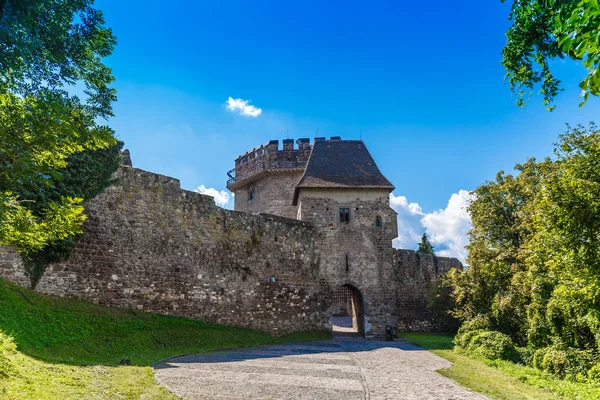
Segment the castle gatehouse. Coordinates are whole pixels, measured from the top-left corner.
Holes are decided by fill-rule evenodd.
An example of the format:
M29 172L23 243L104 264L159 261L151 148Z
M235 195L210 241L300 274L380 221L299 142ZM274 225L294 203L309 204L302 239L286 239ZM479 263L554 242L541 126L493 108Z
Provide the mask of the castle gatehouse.
M397 235L397 213L389 206L389 195L395 186L381 173L363 141L331 138L284 140L281 149L278 141L271 141L238 157L226 185L235 195L234 211L217 207L211 197L181 189L178 180L125 165L118 171L115 183L86 204L87 222L69 259L50 265L36 287L38 292L89 300L102 304L192 318L205 321L264 330L276 334L325 329L371 337L382 337L390 326L401 330L424 331L437 329L436 322L426 307L429 294L443 272L463 266L456 259L417 254L413 251L392 248L392 241ZM25 286L30 284L19 256L9 248L0 248L0 276Z

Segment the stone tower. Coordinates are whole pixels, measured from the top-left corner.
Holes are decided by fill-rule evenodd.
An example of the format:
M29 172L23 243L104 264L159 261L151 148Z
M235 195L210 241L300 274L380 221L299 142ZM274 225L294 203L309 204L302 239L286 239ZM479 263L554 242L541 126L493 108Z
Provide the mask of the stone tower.
M386 326L396 326L395 307L396 294L391 283L394 279L392 240L397 236L397 214L389 205L389 194L395 188L379 170L364 143L358 140L315 141L306 170L296 186L293 204L298 206L298 219L312 223L321 233L318 246L321 250L320 265L320 276L325 279L335 294L348 289L352 295L355 323L358 331L367 335L384 336Z
M312 148L309 139L300 139L296 141L298 148L294 148L294 141L286 138L283 142L283 148L279 149L279 140L271 140L267 144L259 146L238 157L235 161L235 168L228 172L229 179L226 187L235 194L234 207L236 211L252 213L266 213L296 219L297 215L297 206L292 204L295 187L304 172Z
M343 140L339 137L333 137L329 140L317 138L312 146L307 139L298 139L299 149L294 149L292 140L284 141L283 150L278 150L278 141L271 141L265 146L261 146L237 158L235 168L231 173L228 188L235 192L235 211L272 214L297 219L311 223L320 234L315 238L320 252L319 275L331 294L331 313L342 302L347 302L352 310L356 330L361 333L382 336L387 325L396 326L394 305L396 293L390 282L394 279L392 240L397 236L397 220L395 211L389 206L389 194L395 188L380 171L364 143L359 140Z

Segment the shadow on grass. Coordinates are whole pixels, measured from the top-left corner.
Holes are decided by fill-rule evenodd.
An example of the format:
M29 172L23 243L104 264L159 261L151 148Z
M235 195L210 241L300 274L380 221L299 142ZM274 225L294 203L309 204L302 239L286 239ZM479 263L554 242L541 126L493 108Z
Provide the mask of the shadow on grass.
M149 366L161 359L179 354L188 354L220 349L248 347L257 345L280 344L289 341L321 340L331 338L328 332L302 332L282 337L275 337L261 331L207 323L184 318L147 313L102 306L88 302L42 295L0 279L0 332L12 336L19 352L45 362L72 365L96 365L117 366L124 359L137 366Z
M453 341L453 335L446 333L399 333L399 338L403 339L420 347L427 350L452 350L454 346Z
M103 306L88 302L42 295L0 279L0 331L13 337L19 352L45 362L72 365L94 365L117 366L124 360L134 366L150 366L159 360L182 354L195 354L224 349L238 349L269 345L282 345L287 342L302 342L331 339L330 332L300 332L281 337L274 337L265 332L248 329L213 324L177 317L146 313ZM384 347L391 347L411 351L421 351L420 347L405 342L383 342L348 339L349 346L344 351L369 351ZM426 339L418 340L418 335L408 333L404 339L427 349L451 348L451 336L434 336L438 340ZM327 346L314 345L308 349L309 354L331 351ZM277 349L269 352L270 356L278 353ZM352 346L352 340L356 340L360 345Z

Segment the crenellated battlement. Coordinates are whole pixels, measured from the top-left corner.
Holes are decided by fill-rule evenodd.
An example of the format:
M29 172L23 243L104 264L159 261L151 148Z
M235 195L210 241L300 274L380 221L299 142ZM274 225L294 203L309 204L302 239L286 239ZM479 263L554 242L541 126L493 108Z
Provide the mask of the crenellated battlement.
M235 168L228 172L227 188L232 191L239 187L244 185L249 180L253 179L259 174L270 172L282 172L291 171L295 172L304 170L310 155L313 146L309 138L301 138L294 141L294 139L284 139L280 148L280 140L271 140L265 144L252 149L235 159ZM340 136L333 136L329 140L341 140ZM322 136L321 138L315 138L314 141L327 140Z

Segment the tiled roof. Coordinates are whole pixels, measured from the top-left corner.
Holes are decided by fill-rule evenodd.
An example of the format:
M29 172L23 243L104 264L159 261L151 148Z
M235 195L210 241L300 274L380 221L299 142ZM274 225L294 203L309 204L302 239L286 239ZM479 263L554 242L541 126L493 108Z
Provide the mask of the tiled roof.
M297 185L294 202L296 202L299 188L372 188L387 189L391 191L395 188L388 179L382 174L362 140L321 140L315 142L304 174Z

